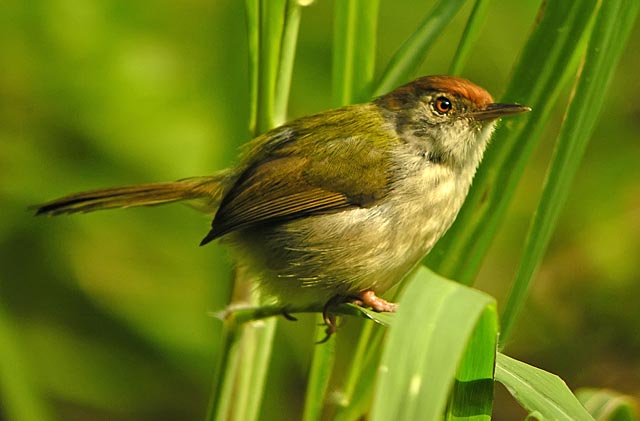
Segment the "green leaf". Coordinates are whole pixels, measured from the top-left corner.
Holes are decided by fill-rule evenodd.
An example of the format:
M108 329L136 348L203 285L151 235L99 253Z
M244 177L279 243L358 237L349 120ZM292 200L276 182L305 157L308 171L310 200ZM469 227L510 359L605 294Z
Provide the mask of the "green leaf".
M396 316L392 313L382 313L374 311L368 308L363 307L352 304L346 304L350 307L358 311L368 318L384 326L390 326Z
M259 37L258 84L257 90L258 94L257 100L256 135L265 132L274 127L275 123L276 102L275 97L277 95L276 88L279 71L282 37L285 20L286 0L260 0L259 11L260 33ZM250 33L250 37L256 36Z
M305 399L305 406L303 416L303 421L312 421L321 419L323 409L326 399L326 394L334 365L336 348L336 339L334 334L323 343L319 343L314 348L313 355ZM317 324L315 337L317 342L322 341L326 338L324 320L321 313L317 317Z
M277 324L277 319L272 319L256 321L245 326L242 342L240 347L239 374L236 393L234 397L233 418L238 421L245 421L258 420L268 371L275 332Z
M378 382L373 401L372 420L389 420L438 419L444 413L449 395L453 387L457 369L463 359L464 352L485 309L491 306L494 319L496 317L494 300L485 294L440 277L424 268L420 268L403 293L397 314L388 334L379 370ZM489 344L491 350L495 350L495 340Z
M424 59L427 53L438 37L464 3L464 0L439 0L428 13L420 24L418 28L403 44L393 56L383 74L374 93L374 97L385 94L412 77Z
M504 102L518 102L532 107L531 113L506 120L498 129L479 169L463 207L454 224L425 259L425 264L446 276L466 284L471 284L505 213L521 175L548 121L559 93L576 69L596 6L596 0L578 0L574 1L550 1L544 3L541 20L528 40L503 99Z
M276 92L274 109L274 126L279 126L285 123L287 118L287 112L290 89L292 76L301 15L301 2L298 0L288 0L287 4L281 43L278 72L276 82Z
M633 398L611 390L603 389L582 388L576 391L576 395L578 399L591 415L598 421L636 421L639 419L637 409L637 405Z
M471 420L476 421L491 420L494 384L493 377L497 343L498 320L496 315L497 311L494 305L489 305L484 310L475 328L467 346L464 356L457 373L452 397L450 401L446 416L446 420Z
M370 98L372 87L376 54L376 35L378 18L379 0L343 0L335 3L334 35L333 52L333 96L335 105L340 106L365 101Z
M465 28L452 62L449 73L452 75L460 75L463 69L465 63L479 34L481 27L485 20L488 10L489 0L477 0L471 13Z
M224 320L223 338L216 368L207 417L208 420L256 420L260 409L264 388L275 332L277 319L259 320L243 324L238 324L236 318L230 317Z
M498 352L496 362L495 379L504 385L513 397L527 410L532 414L536 413L539 420L593 420L593 418L585 409L571 392L563 380L557 376L509 357Z
M254 135L267 131L285 120L299 24L301 2L294 0L245 0L249 46L251 113L251 128ZM261 320L239 327L235 318L225 319L225 332L208 412L208 419L231 419L249 421L257 419L264 394L264 387L270 360L277 319ZM242 286L251 284L250 275L240 268L236 269L236 289L241 290ZM241 297L255 305L260 301L256 294Z
M353 355L344 388L337 395L337 409L334 417L335 421L348 421L362 418L370 409L377 370L381 355L381 345L386 329L374 323L367 323L363 326L356 350ZM392 316L386 321L391 322Z
M247 33L249 64L249 116L250 114L249 128L251 133L255 133L257 129L258 101L258 96L260 57L260 0L245 0L245 12L247 24Z
M239 349L242 337L242 328L234 324L225 323L223 331L223 337L220 348L216 367L214 373L212 390L211 392L206 419L212 421L222 419L228 416L233 405L233 396L234 384L238 371L239 359L240 353Z
M541 198L532 221L525 245L525 250L508 298L502 319L502 328L501 343L506 341L512 326L526 298L533 276L543 257L561 211L565 204L572 184L602 108L604 95L607 89L632 28L640 6L639 2L630 2L622 0L607 0L599 9L585 57L580 68L579 75L558 139L545 182Z

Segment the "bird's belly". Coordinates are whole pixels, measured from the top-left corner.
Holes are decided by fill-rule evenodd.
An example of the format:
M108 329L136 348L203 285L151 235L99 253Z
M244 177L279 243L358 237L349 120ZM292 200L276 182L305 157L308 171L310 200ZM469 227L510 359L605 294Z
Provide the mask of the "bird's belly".
M453 203L453 194L438 194L419 201L410 201L390 198L380 205L367 208L355 208L335 213L312 216L291 221L252 229L232 234L230 238L240 261L256 272L262 290L285 304L304 305L314 303L323 303L337 294L355 295L367 289L372 289L379 294L392 287L405 277L431 249L452 223L460 207L459 203Z

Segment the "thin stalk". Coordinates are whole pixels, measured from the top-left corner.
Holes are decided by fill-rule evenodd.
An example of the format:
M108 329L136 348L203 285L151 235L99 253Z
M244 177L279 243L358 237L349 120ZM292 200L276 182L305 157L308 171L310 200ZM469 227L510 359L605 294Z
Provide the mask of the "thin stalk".
M282 38L285 18L285 13L287 0L260 0L260 38L259 42L260 48L258 84L258 94L256 135L267 131L275 126L275 104L276 86L279 70Z
M257 331L253 324L248 324L243 331L240 342L238 355L241 355L242 367L236 367L235 386L233 400L233 407L229 417L229 413L225 418L230 418L235 421L242 421L250 419L247 414L250 410L248 401L252 400L251 395L254 386L252 383L253 375L257 368L255 359L257 350Z
M532 220L525 245L524 253L504 309L502 320L501 346L507 340L513 324L522 308L530 289L533 277L543 257L569 193L572 182L576 174L603 105L603 94L607 89L629 35L638 12L639 3L610 0L601 5L585 56L572 92L571 99L558 139L544 185L540 201Z
M365 402L372 400L375 372L382 353L382 342L386 329L375 329L375 325L371 323L366 323L362 330L351 365L342 395L338 403L338 409L335 417L336 421L346 421L358 418L365 413ZM397 302L402 292L414 274L410 274L404 278L395 290L392 301Z
M335 4L334 42L333 49L333 97L335 105L344 105L363 101L369 98L374 75L376 37L379 0L344 0ZM335 359L335 338L330 338L326 343L316 347L314 351L307 389L303 419L309 421L321 419L328 386L331 376ZM320 326L316 328L316 336L318 340L322 340L324 336L324 327ZM318 317L321 325L323 324L322 317Z
M506 121L499 127L480 167L465 202L454 224L425 259L425 264L449 278L465 284L472 284L505 213L526 165L550 118L553 107L563 87L569 83L577 68L592 25L597 0L577 0L573 2L548 2L542 11L542 17L526 45L503 100L507 102L520 102L531 107L533 112Z
M336 339L334 334L325 342L317 345L314 350L307 387L303 417L303 421L311 421L320 420L322 415L326 394L334 365L336 350ZM315 334L316 341L323 341L326 337L324 321L321 313L316 316L317 324Z
M340 106L365 101L370 98L374 78L376 45L376 37L378 18L379 0L343 0L335 3L333 55L333 97L335 106Z
M264 132L283 122L286 117L286 111L300 17L299 0L245 0L249 49L249 59L251 111L250 127L254 136ZM244 320L231 317L224 317L224 333L220 357L214 380L208 415L209 420L235 420L250 421L258 419L276 327L276 319L264 320L241 326ZM249 272L239 265L236 272L233 302L245 302L256 307L261 300L251 287L253 281Z
M285 314L314 313L322 312L324 304L313 304L304 306L266 305L250 306L252 305L244 305L240 306L232 305L223 311L212 314L214 317L237 324L243 324L252 321L264 319ZM370 319L369 315L362 308L352 304L341 304L332 309L332 313L339 315L352 315L361 316Z
M376 325L372 323L365 323L362 330L355 353L352 360L343 391L340 395L337 404L337 409L334 419L337 421L346 421L355 419L359 419L365 414L371 400L373 393L374 380L377 366L381 356L381 343L386 329L376 328Z
M260 66L260 0L245 0L245 11L249 58L248 62L249 66L249 102L250 112L249 129L251 133L256 133L257 129L258 99L259 72Z
M217 363L213 376L214 382L211 393L209 403L206 419L210 421L220 420L224 419L231 409L232 405L232 396L238 365L238 350L241 336L239 331L243 328L231 319L224 322L223 329L223 335Z
M288 0L285 15L280 52L280 56L279 69L276 82L274 120L273 122L274 126L279 126L286 122L288 102L293 71L294 62L300 22L301 16L301 3L297 0Z
M358 342L352 359L352 363L345 382L344 388L340 395L340 400L337 405L347 407L351 402L361 373L362 373L367 353L370 347L375 325L372 323L365 323L362 328Z
M472 48L476 41L480 30L486 18L488 10L489 0L477 0L472 10L459 43L451 65L449 73L452 75L460 75L468 58Z
M252 326L256 332L256 337L252 342L254 355L252 359L253 365L251 372L252 376L248 378L251 386L248 396L245 417L236 419L240 421L251 420L258 420L265 385L272 351L275 333L277 326L277 319L272 319L254 323Z
M464 0L439 0L428 13L420 24L418 28L403 44L393 56L383 74L375 90L374 97L387 93L400 84L407 81L416 71L426 56L427 52L441 33L464 3Z

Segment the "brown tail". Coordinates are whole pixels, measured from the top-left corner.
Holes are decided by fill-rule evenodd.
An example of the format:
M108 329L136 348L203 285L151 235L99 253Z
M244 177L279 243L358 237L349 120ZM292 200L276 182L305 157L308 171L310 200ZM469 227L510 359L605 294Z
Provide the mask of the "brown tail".
M69 195L34 207L37 215L52 215L67 214L79 212L88 212L105 209L154 205L178 201L198 199L206 203L202 207L214 211L221 199L224 188L223 184L224 174L218 174L213 176L192 178L171 182L153 183L96 190Z

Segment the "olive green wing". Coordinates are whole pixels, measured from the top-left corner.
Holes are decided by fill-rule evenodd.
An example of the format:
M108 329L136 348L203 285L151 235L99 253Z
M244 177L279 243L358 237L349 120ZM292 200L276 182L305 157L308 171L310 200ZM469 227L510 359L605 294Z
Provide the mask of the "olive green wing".
M205 244L232 231L314 215L335 212L355 207L367 207L373 205L388 193L390 181L387 165L389 160L384 151L373 148L368 140L351 137L300 148L300 144L284 147L248 167L225 196L213 221L211 230L201 244ZM305 155L295 154L294 146L305 151Z

